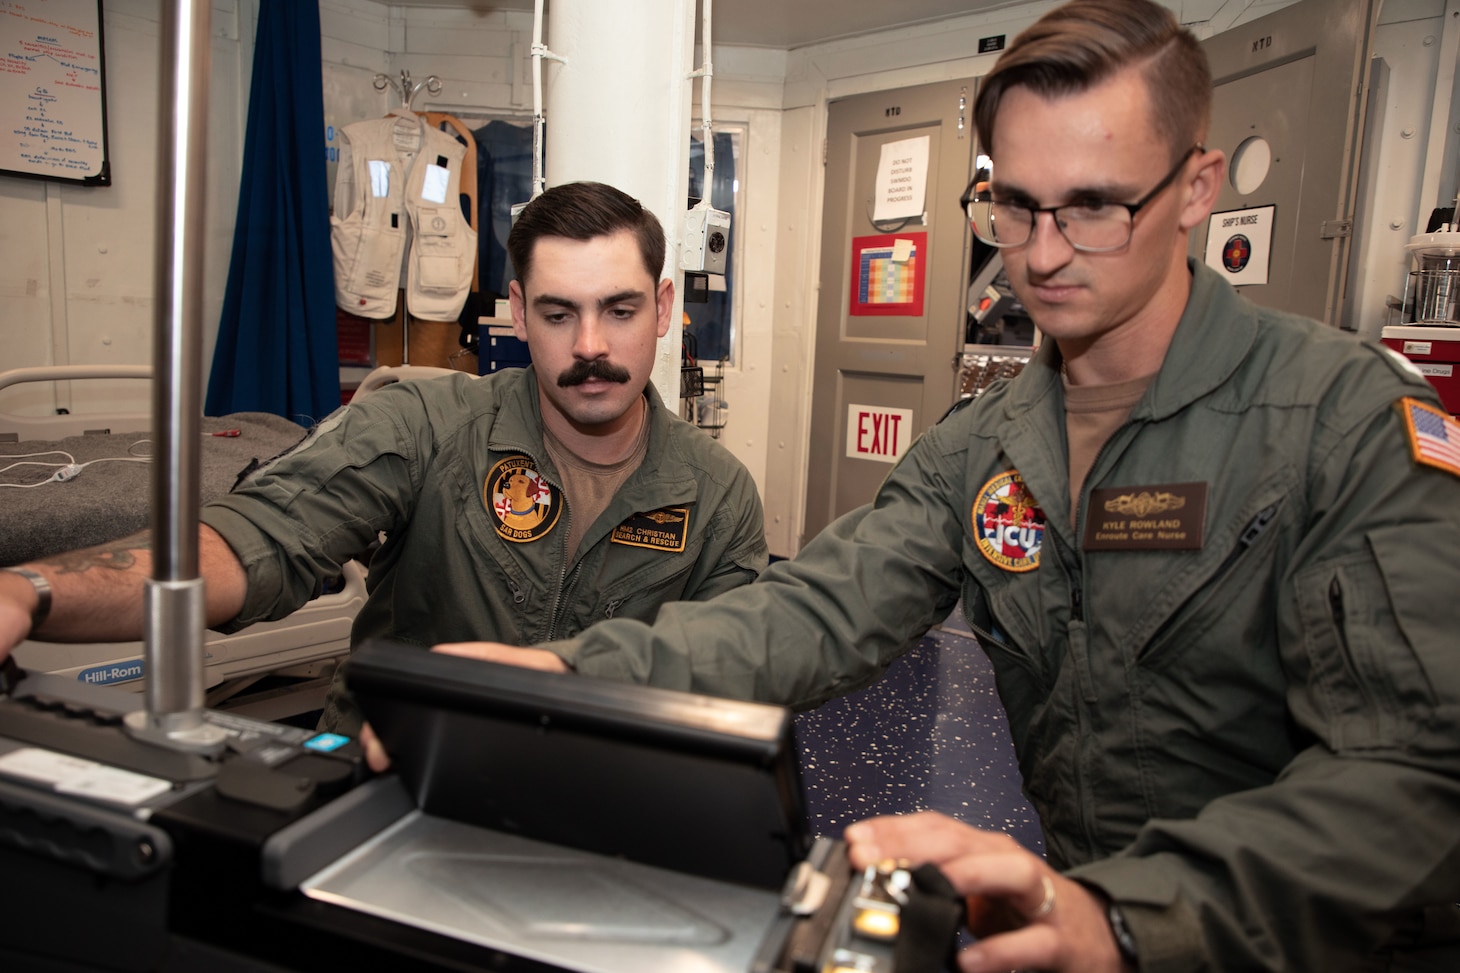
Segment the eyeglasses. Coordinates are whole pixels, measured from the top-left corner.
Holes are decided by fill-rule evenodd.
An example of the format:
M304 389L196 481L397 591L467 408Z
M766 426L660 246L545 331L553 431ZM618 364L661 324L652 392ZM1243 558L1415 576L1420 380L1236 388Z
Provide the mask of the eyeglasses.
M1021 247L1030 240L1039 213L1051 213L1057 228L1074 249L1086 252L1107 252L1122 249L1130 243L1135 215L1173 182L1193 153L1205 151L1200 143L1191 148L1154 188L1138 201L1130 203L1093 199L1051 207L1039 207L1025 203L999 201L983 198L976 188L980 180L977 175L960 199L977 237L986 244L999 248Z

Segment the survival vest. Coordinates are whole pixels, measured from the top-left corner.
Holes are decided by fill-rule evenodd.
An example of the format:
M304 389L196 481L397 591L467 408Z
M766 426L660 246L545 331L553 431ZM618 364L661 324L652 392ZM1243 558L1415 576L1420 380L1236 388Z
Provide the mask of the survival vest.
M453 321L460 315L471 285L478 237L462 214L459 195L464 146L454 138L429 126L415 114L394 112L383 118L358 122L342 127L331 230L337 304L340 308L366 318L380 319L394 316L404 257L406 305L412 316L431 321Z

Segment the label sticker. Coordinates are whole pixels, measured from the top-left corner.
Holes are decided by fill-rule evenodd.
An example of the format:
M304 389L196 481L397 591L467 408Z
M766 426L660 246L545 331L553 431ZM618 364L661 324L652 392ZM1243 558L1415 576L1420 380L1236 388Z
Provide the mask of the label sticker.
M333 752L351 741L349 737L334 733L325 732L317 735L304 742L302 746L309 749L322 752Z
M78 681L93 685L110 685L133 681L143 678L145 672L144 661L139 658L91 667L80 671L77 676Z
M368 164L371 183L372 197L381 198L389 196L390 190L390 162L382 160L369 160Z
M421 195L424 200L438 204L445 204L449 182L449 171L441 166L430 164L427 167Z
M58 793L73 794L130 806L135 806L172 789L169 781L127 771L79 758L34 747L23 747L0 756L0 772L52 786Z
M669 552L681 552L685 549L690 511L688 507L669 507L645 513L634 514L613 530L610 540L614 543L654 549Z

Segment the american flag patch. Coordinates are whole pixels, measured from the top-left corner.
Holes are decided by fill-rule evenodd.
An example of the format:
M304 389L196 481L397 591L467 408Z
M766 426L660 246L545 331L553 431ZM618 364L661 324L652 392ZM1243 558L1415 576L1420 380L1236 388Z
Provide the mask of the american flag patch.
M1439 409L1411 398L1400 399L1399 405L1404 416L1410 443L1412 456L1415 462L1439 468L1460 476L1460 423Z

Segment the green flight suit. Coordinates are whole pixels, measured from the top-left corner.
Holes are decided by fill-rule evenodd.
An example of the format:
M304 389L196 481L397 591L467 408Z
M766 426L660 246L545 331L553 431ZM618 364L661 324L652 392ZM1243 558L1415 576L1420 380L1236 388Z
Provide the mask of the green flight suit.
M888 476L872 503L843 517L753 584L705 606L667 606L653 626L613 622L553 648L584 674L807 707L867 683L959 602L993 662L1028 796L1042 818L1049 861L1121 902L1147 971L1460 969L1460 543L1460 476L1414 460L1398 399L1439 402L1426 382L1396 356L1318 323L1252 306L1207 268L1193 265L1193 291L1160 371L1128 419L1097 455L1072 525L1058 351L1047 345L1024 371L926 432ZM1191 483L1206 491L1201 548L1186 550L1085 550L1092 488L1131 494ZM1043 514L996 546L989 506L1014 470Z
M572 504L562 496L555 467L543 446L536 373L528 367L476 379L465 375L387 385L325 419L299 446L256 473L229 495L205 507L201 519L217 530L239 556L249 574L246 604L229 631L260 620L282 618L315 596L346 560L362 555L382 532L385 539L369 563L366 603L353 623L352 642L378 636L423 645L486 639L521 645L576 633L602 619L618 616L651 621L662 603L678 599L706 599L751 581L768 561L761 503L751 475L723 446L668 411L651 384L648 388L650 428L646 457L585 535L571 564L564 558ZM360 721L338 675L324 717L324 726L352 734ZM520 517L510 511L513 481L532 492Z

